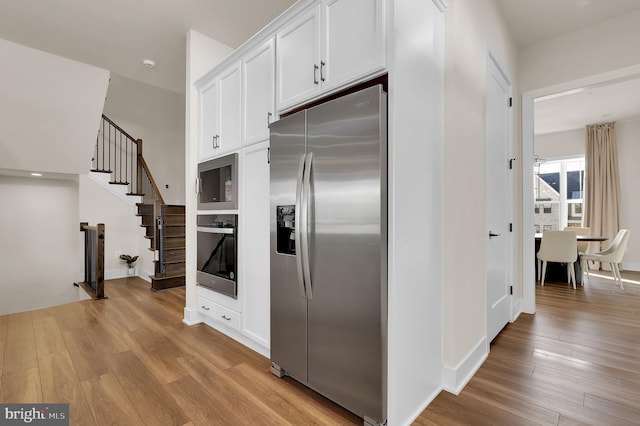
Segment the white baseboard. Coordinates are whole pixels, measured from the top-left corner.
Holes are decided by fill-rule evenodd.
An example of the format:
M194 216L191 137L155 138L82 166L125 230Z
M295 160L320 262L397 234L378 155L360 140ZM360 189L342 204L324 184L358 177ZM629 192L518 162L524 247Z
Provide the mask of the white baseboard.
M112 269L105 271L105 280L125 278L129 277L127 269ZM150 283L151 282L150 275L148 272L140 268L135 268L134 276L137 276Z
M511 322L515 322L519 316L522 312L522 298L521 298L513 302L512 309L512 315Z
M628 262L623 262L622 265L622 270L629 271L640 271L640 263Z
M183 323L189 326L195 325L200 323L203 322L202 315L196 310L185 307L184 310L184 314Z
M412 424L422 413L434 399L438 396L442 389L441 387L440 389L436 389L423 403L410 417L411 421L406 423L408 424Z
M453 368L447 366L443 366L442 379L443 389L455 395L458 395L481 366L488 356L488 347L486 337L483 337L478 343L470 352L465 359Z

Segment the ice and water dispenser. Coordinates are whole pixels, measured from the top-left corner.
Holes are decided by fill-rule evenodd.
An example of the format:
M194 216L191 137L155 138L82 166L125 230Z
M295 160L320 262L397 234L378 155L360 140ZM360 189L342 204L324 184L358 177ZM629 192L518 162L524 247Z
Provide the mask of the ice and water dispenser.
M295 224L295 205L276 206L277 222L277 252L283 254L296 255Z

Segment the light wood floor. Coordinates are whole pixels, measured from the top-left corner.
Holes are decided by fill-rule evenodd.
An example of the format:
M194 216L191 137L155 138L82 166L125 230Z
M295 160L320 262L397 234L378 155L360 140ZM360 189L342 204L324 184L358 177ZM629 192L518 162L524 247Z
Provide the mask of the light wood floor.
M480 425L640 425L640 273L623 273L623 277L636 283L624 283L624 292L618 289L607 273L599 273L603 278L593 277L575 291L566 284L545 283L544 287L536 286L537 313L533 315L522 314L515 323L509 324L493 342L488 359L458 397L443 391L421 415L415 425L452 425L457 424Z
M288 378L278 379L269 373L269 361L205 325L183 326L184 289L151 293L148 283L138 279L109 280L106 289L109 300L81 302L13 315L0 316L0 402L70 402L72 425L170 425L363 424L360 419ZM607 278L593 278L576 291L565 285L547 283L544 288L537 287L537 315L521 315L517 322L509 325L492 344L488 359L458 397L443 391L416 421L416 425L474 425L583 424L606 425L640 424L640 273L625 274L625 278L638 282L621 291Z

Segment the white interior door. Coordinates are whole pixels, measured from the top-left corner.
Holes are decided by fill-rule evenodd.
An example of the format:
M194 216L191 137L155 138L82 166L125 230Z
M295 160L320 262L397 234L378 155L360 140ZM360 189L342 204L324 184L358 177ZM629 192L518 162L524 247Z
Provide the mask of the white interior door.
M487 339L490 343L509 321L511 315L512 247L512 206L513 196L510 167L510 145L512 116L510 103L511 85L491 55L488 59L487 81L485 99L485 215L487 308Z

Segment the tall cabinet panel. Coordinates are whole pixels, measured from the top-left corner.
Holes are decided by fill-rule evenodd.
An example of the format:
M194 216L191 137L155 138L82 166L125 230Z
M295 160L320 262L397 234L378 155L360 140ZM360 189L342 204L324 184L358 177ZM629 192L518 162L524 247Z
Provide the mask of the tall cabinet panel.
M238 149L241 145L241 87L240 62L222 71L219 76L211 80L200 92L200 137L199 160L205 160Z
M269 252L270 248L269 219L269 202L270 204L268 150L269 142L265 141L242 150L241 172L243 189L242 206L243 213L240 224L242 238L240 263L242 272L241 278L244 290L243 303L243 319L242 332L265 347L269 348L270 322Z
M329 90L364 76L377 69L382 69L384 65L385 46L384 41L384 25L385 21L383 0L326 0L323 4L323 41L322 61L321 65L323 90Z
M279 108L284 108L320 93L320 65L319 61L320 53L320 5L317 5L296 19L280 31L277 36L277 46L278 88L277 103Z
M262 45L252 51L242 59L242 83L243 101L242 110L243 114L242 135L242 145L248 145L269 139L269 124L274 121L275 105L275 43L274 38L270 38Z
M200 92L200 133L199 158L208 158L213 156L215 151L216 136L218 133L218 102L217 85L215 81Z
M219 137L216 155L226 153L238 149L241 145L241 109L240 105L241 97L241 91L240 66L239 63L221 75L219 81L220 114L219 129Z

